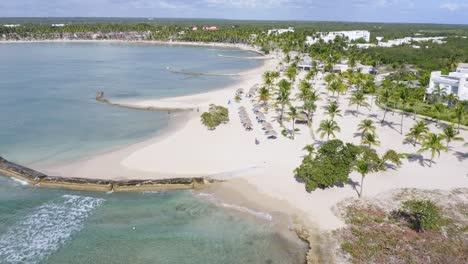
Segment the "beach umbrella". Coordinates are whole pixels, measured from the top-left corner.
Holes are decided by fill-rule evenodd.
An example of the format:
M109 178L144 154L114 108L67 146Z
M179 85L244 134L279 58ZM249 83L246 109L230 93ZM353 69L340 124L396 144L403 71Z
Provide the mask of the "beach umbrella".
M262 112L258 112L257 114L257 118L260 120L266 120L266 117Z

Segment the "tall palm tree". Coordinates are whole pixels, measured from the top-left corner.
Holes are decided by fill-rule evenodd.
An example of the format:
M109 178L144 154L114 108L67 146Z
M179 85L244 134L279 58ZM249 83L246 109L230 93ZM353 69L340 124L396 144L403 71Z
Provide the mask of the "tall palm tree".
M388 111L388 107L389 99L391 98L391 94L389 89L384 89L381 95L380 94L380 99L384 104L385 109L384 110L384 114L382 119L381 122L382 123L384 122L386 115Z
M400 134L403 134L403 124L405 112L405 110L404 110L410 99L410 97L409 88L405 86L402 86L400 89L398 96L399 96L399 100L401 103L403 107L402 111L401 112L401 119Z
M363 193L363 185L365 176L371 172L372 171L370 163L364 160L359 160L356 164L354 168L354 170L360 174L361 174L361 179L360 190L358 193L358 197L361 198Z
M465 106L463 102L458 102L455 108L455 112L458 123L458 130L460 130L460 126L462 121L463 121L465 113Z
M451 125L450 125L443 129L443 135L446 141L447 145L446 144L447 148L448 148L451 141L463 141L465 140L461 137L457 137L460 133Z
M422 143L422 146L418 153L422 153L427 151L431 151L431 155L430 166L432 166L433 161L436 154L439 156L441 151L448 151L448 148L442 144L442 140L444 139L444 135L439 135L432 133L428 133L425 137Z
M415 124L410 130L410 131L405 139L413 143L413 146L416 146L416 143L418 143L422 140L423 140L425 136L429 131L429 129L427 123L423 120L416 122Z
M358 111L360 106L366 106L368 107L369 105L367 101L367 98L364 93L360 92L354 92L351 97L349 105L356 105L356 111Z
M278 83L279 89L278 98L277 96L277 101L281 106L280 118L280 122L284 121L283 120L284 111L284 107L289 103L289 100L291 85L287 80L283 79Z
M314 100L308 99L303 104L301 113L303 113L307 118L307 125L310 126L312 121L312 117L317 108L317 105L316 105Z
M326 119L321 122L318 130L316 131L320 133L320 137L323 138L326 134L327 136L327 141L329 140L330 136L336 137L335 132L340 132L340 128L335 120Z
M459 99L459 97L453 93L451 93L447 95L447 98L446 96L448 106L452 107L452 106L456 105L456 104Z
M263 86L259 91L259 100L263 102L265 104L267 104L268 101L271 97L270 90L265 86Z
M432 93L434 96L437 102L442 102L447 95L447 93L446 88L439 87L441 86L437 84L433 90Z
M435 110L437 114L437 119L436 117L437 123L435 124L439 125L440 121L441 114L445 112L446 106L439 102L436 102L434 105L434 110Z
M298 112L296 108L292 106L290 106L289 110L288 115L291 119L292 123L292 138L295 139L295 122L298 116Z
M362 134L363 135L367 133L372 133L373 135L376 131L376 126L375 126L373 121L369 119L363 119L358 126L358 132L361 132Z
M341 110L339 108L338 102L334 101L325 107L325 114L329 115L332 121L333 119L334 121L335 116L342 116L341 114Z
M271 88L273 84L273 80L272 75L270 71L266 71L263 75L263 77L264 83L266 87Z
M374 133L364 133L361 139L361 144L366 145L368 145L369 149L372 145L376 146L378 146L380 145L380 141L378 139L377 135Z
M299 94L297 95L299 99L303 100L303 101L308 98L309 94L312 92L312 85L307 81L306 80L302 80L299 84Z
M386 163L388 162L398 167L402 165L401 159L402 155L397 153L393 150L388 150L380 157L374 149L368 149L362 148L362 152L354 166L353 169L357 172L361 174L361 179L360 190L358 193L358 197L361 198L363 194L363 187L364 179L366 175L372 172L376 172L385 171L387 168Z
M288 68L286 72L286 76L287 76L291 83L294 83L295 79L297 75L297 69L295 65L294 64L289 67Z
M307 155L308 157L312 157L316 152L315 148L314 146L310 144L311 145L307 145L302 149L306 151L307 151L308 154Z

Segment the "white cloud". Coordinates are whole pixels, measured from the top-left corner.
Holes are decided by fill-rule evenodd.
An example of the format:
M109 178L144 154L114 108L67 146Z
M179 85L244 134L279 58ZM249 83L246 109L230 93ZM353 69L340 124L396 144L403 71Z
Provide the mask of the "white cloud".
M463 9L468 9L468 3L452 3L448 2L450 3L445 3L441 5L440 4L440 8L449 10L450 11L457 11Z

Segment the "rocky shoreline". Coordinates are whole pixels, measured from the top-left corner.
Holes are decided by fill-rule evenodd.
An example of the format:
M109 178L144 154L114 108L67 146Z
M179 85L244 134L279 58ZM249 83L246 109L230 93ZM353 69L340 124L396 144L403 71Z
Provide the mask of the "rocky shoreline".
M26 182L30 185L48 188L59 188L71 190L84 191L107 192L133 192L150 191L173 190L201 189L206 187L212 183L220 181L204 177L184 178L161 179L155 180L109 180L78 178L71 178L56 176L50 176L23 166L14 163L0 157L0 174L18 179Z

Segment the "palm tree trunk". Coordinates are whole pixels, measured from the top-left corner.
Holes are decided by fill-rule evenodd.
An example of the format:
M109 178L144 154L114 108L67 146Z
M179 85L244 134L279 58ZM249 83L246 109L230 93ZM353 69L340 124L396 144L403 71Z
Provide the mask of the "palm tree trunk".
M384 122L388 109L386 105L385 108L385 109L383 118L381 122L382 124Z
M400 134L403 134L403 125L404 113L402 110L401 121L401 130Z
M361 178L360 191L358 197L361 198L363 193L363 184L364 176L361 176Z

